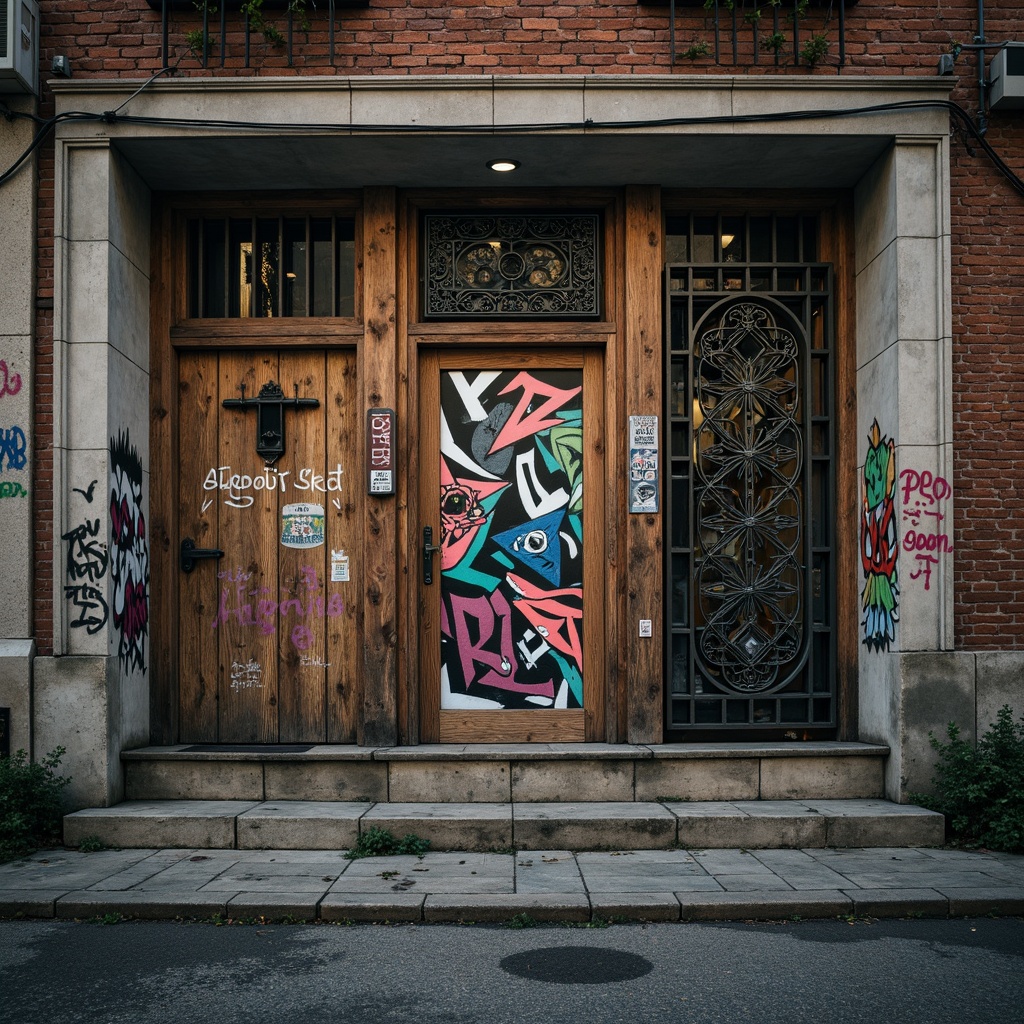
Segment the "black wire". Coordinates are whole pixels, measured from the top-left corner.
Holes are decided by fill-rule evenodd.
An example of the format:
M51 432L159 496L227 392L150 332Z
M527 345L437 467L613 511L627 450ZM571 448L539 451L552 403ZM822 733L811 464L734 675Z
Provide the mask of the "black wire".
M287 134L331 132L386 134L493 134L497 133L525 134L563 130L606 131L630 129L793 122L804 120L840 118L913 109L946 109L963 132L979 145L996 169L1010 184L1018 194L1024 197L1024 181L1002 159L975 124L971 115L957 103L947 100L909 100L836 110L804 110L759 114L686 117L607 122L594 121L512 125L497 127L493 125L360 125L328 123L308 123L304 124L142 116L118 113L127 101L114 110L98 114L90 112L67 112L41 122L39 118L32 118L42 125L33 142L12 167L0 175L0 186L9 180L53 128L63 120L88 120L143 125L227 131L268 132ZM12 112L3 106L3 114L9 118L33 116ZM170 69L164 68L149 79L142 88Z

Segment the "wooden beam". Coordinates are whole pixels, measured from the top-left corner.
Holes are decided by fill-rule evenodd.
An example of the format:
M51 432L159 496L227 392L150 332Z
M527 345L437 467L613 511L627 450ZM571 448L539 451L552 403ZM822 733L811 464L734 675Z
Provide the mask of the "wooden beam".
M620 634L628 647L626 690L628 743L661 743L663 732L663 542L662 533L663 513L652 514L628 514L624 584L626 588L626 618ZM662 226L660 189L656 186L629 186L625 198L625 308L622 320L625 325L625 363L624 370L625 415L663 415L661 401L663 336L661 300ZM622 466L628 465L628 440L623 422L618 444L610 446ZM638 638L640 619L652 619L652 637ZM661 451L662 489L666 478L667 452Z
M390 745L398 742L397 671L397 571L396 498L392 496L374 497L364 496L363 569L361 582L363 630L362 665L362 712L358 726L358 742L363 745ZM358 352L358 381L363 409L396 406L396 298L397 246L396 235L397 193L393 187L371 187L364 190L362 244L364 333ZM365 488L365 465L351 477Z

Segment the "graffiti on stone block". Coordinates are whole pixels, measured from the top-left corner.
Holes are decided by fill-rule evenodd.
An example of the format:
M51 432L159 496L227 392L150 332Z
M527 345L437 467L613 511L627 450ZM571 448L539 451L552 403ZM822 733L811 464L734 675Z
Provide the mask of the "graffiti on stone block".
M106 575L108 567L108 545L100 539L100 519L87 519L61 536L66 543L65 572L67 582L64 588L65 598L71 603L73 610L69 623L70 628L84 628L89 635L94 635L107 624L109 612L103 590L98 584ZM94 479L87 490L73 488L91 503L93 499Z
M893 439L883 435L875 419L868 437L869 447L865 457L861 491L862 502L860 536L864 586L862 593L862 642L871 650L887 650L896 637L896 626L899 619L898 543L896 515L896 484L895 445Z
M26 497L28 493L21 483L14 481L2 481L0 484L0 499L5 498L11 498Z
M148 632L148 590L150 577L148 539L142 504L143 471L140 459L127 431L121 431L116 439L110 438L110 516L111 536L110 567L112 587L113 619L118 635L118 658L124 670L137 669L146 672L145 643Z
M0 398L8 395L12 396L16 395L21 391L22 385L22 378L19 374L10 370L5 360L0 360Z
M916 571L908 574L910 580L923 579L923 590L931 590L931 571L939 564L941 555L953 552L952 540L944 525L946 518L944 502L952 496L952 487L946 479L927 470L904 469L899 473L902 521L906 524L901 542L904 552L912 556L918 564Z
M19 426L12 426L8 428L0 428L0 473L5 469L17 471L23 470L27 463L27 440L23 429Z

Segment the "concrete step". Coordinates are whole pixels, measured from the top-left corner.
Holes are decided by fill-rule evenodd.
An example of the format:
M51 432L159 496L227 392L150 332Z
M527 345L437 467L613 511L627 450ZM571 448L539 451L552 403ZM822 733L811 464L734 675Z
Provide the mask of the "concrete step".
M842 742L748 744L518 744L432 745L380 748L332 745L240 747L192 745L144 748L123 753L128 800L365 801L403 803L547 803L564 801L631 802L876 799L884 796L885 745Z
M837 847L922 847L942 845L944 834L943 816L918 807L868 799L686 802L677 801L551 802L467 802L459 803L203 800L130 801L108 808L85 809L64 817L65 844L73 847L94 836L108 846L124 848L162 848L336 850L349 848L372 827L386 829L399 837L412 834L431 841L432 849L475 851L561 849L576 851L687 848L795 849Z

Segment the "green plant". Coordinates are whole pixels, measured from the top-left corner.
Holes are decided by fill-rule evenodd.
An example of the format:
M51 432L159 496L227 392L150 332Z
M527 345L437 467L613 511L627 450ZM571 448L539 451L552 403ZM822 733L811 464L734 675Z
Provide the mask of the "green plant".
M78 851L85 853L89 853L98 852L110 848L99 836L91 835L82 838L78 844Z
M924 806L946 815L947 835L952 841L965 846L980 846L1008 852L1024 852L1024 717L1015 723L1010 705L1004 705L997 714L996 720L975 745L961 738L958 726L951 722L947 728L948 742L942 742L930 733L930 743L939 755L933 782L937 790L937 795L913 794L912 798Z
M411 834L399 839L386 829L372 827L360 835L354 847L345 854L346 859L352 860L368 857L402 855L424 856L430 847L430 841Z
M707 41L700 40L695 42L685 50L679 52L678 56L684 59L693 60L707 56L711 53L711 48Z
M44 844L60 840L62 816L61 793L71 780L56 773L66 749L58 747L38 762L29 764L25 750L19 750L9 757L0 759L0 863L25 854Z
M776 56L780 54L786 43L787 39L784 33L780 32L774 32L760 40L760 48L765 51L772 51Z
M827 55L830 45L827 36L823 33L813 34L800 50L800 57L811 67L815 66Z
M118 912L108 912L93 919L93 923L106 926L117 925L126 919Z
M509 919L506 923L506 927L510 929L524 929L537 927L538 922L530 915L525 912L520 912Z
M240 7L241 11L248 19L250 29L254 32L261 33L266 41L275 45L280 45L285 42L285 38L275 25L266 20L263 13L263 0L244 0ZM310 26L307 11L307 0L290 0L285 11L289 14L298 15L300 29L304 31L308 30Z

